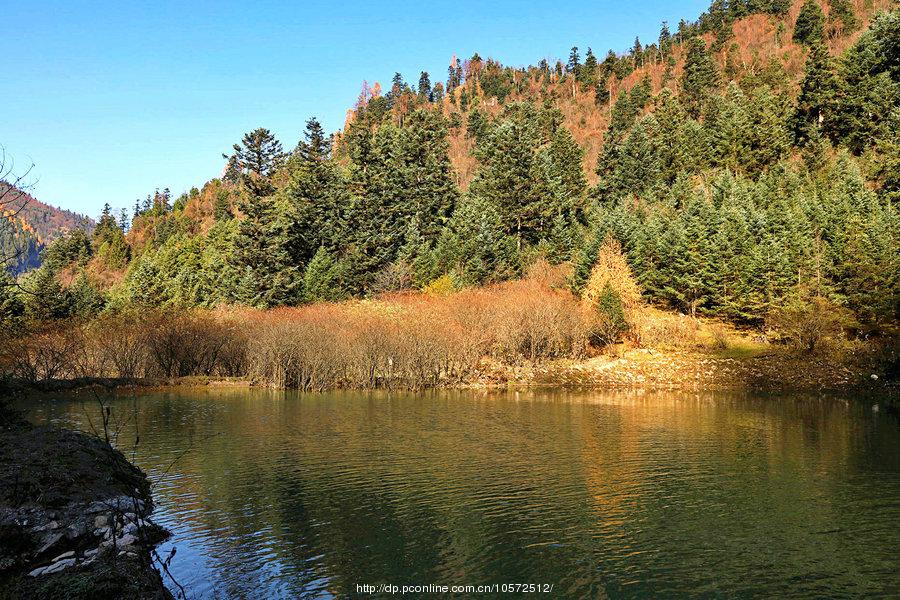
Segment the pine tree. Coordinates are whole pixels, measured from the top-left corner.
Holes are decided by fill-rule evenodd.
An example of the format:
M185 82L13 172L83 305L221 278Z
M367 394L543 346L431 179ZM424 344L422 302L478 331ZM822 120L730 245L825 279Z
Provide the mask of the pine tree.
M304 302L334 302L346 299L350 295L344 284L341 266L326 249L320 247L306 268L303 278Z
M734 172L742 170L747 162L749 154L749 143L752 132L747 99L742 90L734 83L730 83L725 95L711 99L707 106L704 125L713 150L714 162Z
M581 69L580 57L579 53L578 48L573 46L570 52L569 59L566 68L567 73L572 74L577 80Z
M671 36L667 22L663 21L660 32L658 41L660 52L663 57L667 57L671 54L672 46L672 41Z
M811 47L807 58L804 77L801 84L793 121L793 132L798 145L804 145L813 135L812 130L824 131L832 128L829 123L836 111L840 84L831 58L825 45L821 43L815 43Z
M596 80L598 67L598 62L590 47L589 47L585 56L585 61L581 69L579 80L586 85L591 86L596 84Z
M12 333L18 328L20 319L24 315L25 309L24 305L20 296L18 287L12 276L4 270L0 272L0 335Z
M850 0L828 0L830 8L828 20L834 30L841 35L846 35L858 29L860 24L858 17L855 15L853 7Z
M891 125L897 113L896 108L900 103L900 54L896 40L900 35L900 11L877 15L869 29L861 35L856 43L845 52L840 62L840 78L843 82L837 108L839 114L825 124L831 139L840 140L856 153L862 153L867 147L881 143L883 147L888 147L897 127Z
M313 117L307 120L304 133L304 137L298 144L294 152L303 162L308 163L326 160L330 156L332 144L331 138L325 134L324 129L316 118Z
M237 144L233 146L234 153L230 156L222 155L229 160L229 167L234 173L239 173L245 183L252 192L258 195L268 195L273 189L268 179L281 164L284 157L282 146L270 131L264 128L259 128L243 135L241 144Z
M553 137L549 149L549 154L554 176L558 178L564 195L568 200L567 209L573 211L577 217L583 209L584 197L587 186L587 181L583 171L583 151L566 127L558 127Z
M429 102L433 100L431 85L429 74L425 71L421 71L418 84L418 94L420 101L428 101Z
M103 307L106 302L101 293L88 278L83 270L69 289L71 300L73 314L83 318L94 317Z
M537 243L552 226L553 211L548 186L535 154L541 134L535 127L532 120L525 118L510 118L496 125L485 144L477 149L481 164L470 186L470 193L493 204L504 221L506 232L516 237L519 247L524 243Z
M468 136L473 139L476 143L480 143L484 141L489 132L489 123L484 113L477 106L468 114L467 121L467 126L466 131Z
M806 0L802 6L794 25L793 41L802 45L810 46L822 42L824 38L824 31L825 17L818 0Z
M611 192L618 194L627 194L637 196L642 196L646 193L653 190L661 184L661 167L657 143L658 129L658 123L653 115L648 115L637 122L632 128L624 142L619 153L616 167L610 179Z
M454 273L463 283L472 284L500 281L516 276L521 268L516 238L508 235L501 215L492 202L478 196L470 196L463 200L455 211L436 248L438 268L446 273Z
M635 107L627 90L622 90L613 105L611 113L610 123L604 137L603 149L599 158L596 173L602 177L611 174L615 169L621 145L639 113L640 109Z
M234 144L234 155L241 170L262 177L269 177L278 166L283 156L282 146L275 138L268 129L259 128L251 132L245 134L240 145Z
M658 152L662 183L672 186L679 174L689 174L697 172L706 167L713 152L707 147L707 132L699 123L688 116L678 97L666 87L655 99L656 108L653 114L657 120L659 141Z
M683 103L688 112L696 118L700 114L703 104L707 101L711 91L718 86L719 78L716 66L711 54L707 50L705 41L700 37L690 38L687 44L687 53L684 69L681 80L681 87Z
M241 208L245 218L240 221L235 241L235 253L233 259L235 266L241 273L241 281L238 296L240 301L249 305L265 308L285 304L294 304L299 300L301 293L301 284L299 268L291 259L289 251L291 240L282 220L276 218L275 199L249 195Z
M642 45L638 37L636 37L633 46L631 50L631 56L635 69L643 65L644 54L644 50Z
M25 296L25 315L30 319L36 322L48 321L67 318L72 315L72 305L71 298L52 271L44 267L31 273L24 285L27 292Z

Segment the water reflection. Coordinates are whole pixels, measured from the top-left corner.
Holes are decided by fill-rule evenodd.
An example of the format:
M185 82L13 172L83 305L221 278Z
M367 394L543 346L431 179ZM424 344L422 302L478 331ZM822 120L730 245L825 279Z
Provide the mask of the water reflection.
M790 596L900 595L895 557L900 537L900 428L887 411L872 412L870 403L827 398L794 398L695 393L435 392L422 394L344 393L301 395L291 393L199 390L117 398L113 409L121 418L134 417L119 442L125 448L141 433L135 460L157 480L158 518L172 530L178 551L173 572L198 597L347 597L359 583L420 584L553 583L555 597ZM34 404L32 417L85 426L93 403L64 398Z

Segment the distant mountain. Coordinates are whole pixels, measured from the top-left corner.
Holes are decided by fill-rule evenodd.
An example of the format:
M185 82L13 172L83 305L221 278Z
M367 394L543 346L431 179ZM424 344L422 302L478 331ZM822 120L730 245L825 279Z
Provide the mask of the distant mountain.
M91 232L96 224L88 217L43 203L27 193L15 191L16 200L2 211L3 222L0 226L0 257L15 257L7 267L14 273L20 273L40 265L40 253L47 244L73 230L80 229ZM9 187L5 182L0 182L0 194Z

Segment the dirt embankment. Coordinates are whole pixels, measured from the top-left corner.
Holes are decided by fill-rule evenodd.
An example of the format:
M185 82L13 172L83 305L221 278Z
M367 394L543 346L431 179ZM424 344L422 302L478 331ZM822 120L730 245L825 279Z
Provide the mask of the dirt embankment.
M149 482L144 474L104 441L83 433L50 427L36 427L15 419L0 425L0 599L138 599L168 600L172 599L151 559L151 549L166 533L148 519L152 508Z

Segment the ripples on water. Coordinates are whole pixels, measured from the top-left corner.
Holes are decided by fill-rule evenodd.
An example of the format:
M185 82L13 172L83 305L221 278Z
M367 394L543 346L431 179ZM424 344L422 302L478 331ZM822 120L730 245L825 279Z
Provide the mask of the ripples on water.
M135 460L156 481L157 519L175 534L160 553L177 546L172 572L195 598L355 596L357 583L430 584L553 583L553 597L743 597L900 596L897 561L900 533L900 431L895 411L871 411L871 402L677 393L436 392L423 394L347 393L312 395L243 391L183 391L114 400L115 416L138 415L123 431L119 446L129 448L137 427L141 436ZM72 398L33 404L32 418L85 426L94 406Z

